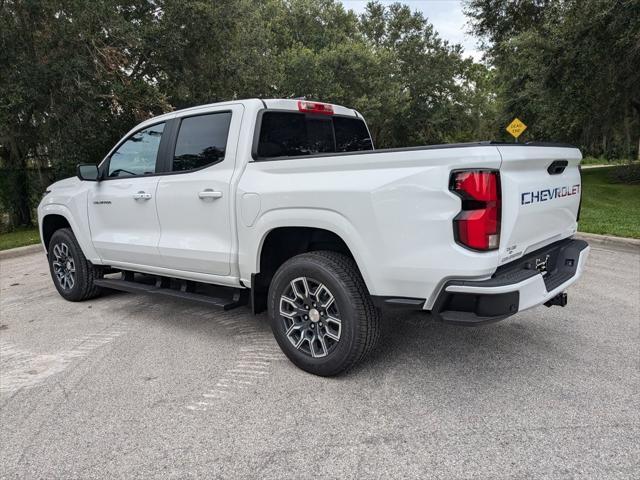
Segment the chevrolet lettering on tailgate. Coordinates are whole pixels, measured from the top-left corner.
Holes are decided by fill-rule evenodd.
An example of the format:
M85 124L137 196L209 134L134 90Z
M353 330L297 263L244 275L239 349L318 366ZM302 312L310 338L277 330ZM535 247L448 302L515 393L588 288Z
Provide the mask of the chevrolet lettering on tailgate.
M580 184L576 184L572 186L557 187L552 189L546 189L535 191L525 192L521 194L521 204L524 205L535 203L544 202L550 200L576 195L580 192Z

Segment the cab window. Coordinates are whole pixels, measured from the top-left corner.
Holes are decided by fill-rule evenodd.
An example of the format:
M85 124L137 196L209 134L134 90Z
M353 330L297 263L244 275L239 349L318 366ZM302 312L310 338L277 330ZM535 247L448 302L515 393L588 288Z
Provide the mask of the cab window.
M110 178L126 177L146 175L156 173L156 169L158 153L160 143L165 124L160 123L138 131L121 144L111 156L109 161L108 176Z
M267 111L263 114L257 148L257 159L267 159L281 157L289 157L306 156L327 153L373 150L373 145L365 123L359 118L335 116L323 116L294 112Z
M231 112L220 112L216 113L195 116L182 119L176 143L172 166L174 172L198 169L224 160L228 135L232 116Z

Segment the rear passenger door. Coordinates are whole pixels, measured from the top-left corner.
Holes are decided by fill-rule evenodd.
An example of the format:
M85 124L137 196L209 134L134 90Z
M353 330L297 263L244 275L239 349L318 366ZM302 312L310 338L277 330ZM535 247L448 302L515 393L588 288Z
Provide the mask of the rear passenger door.
M173 131L173 146L170 150L168 172L160 178L157 191L157 208L160 226L160 236L158 247L161 257L162 266L176 270L225 276L230 274L230 260L232 245L232 227L231 208L233 200L230 186L236 163L236 151L243 109L242 105L231 105L216 110L175 119L176 125Z

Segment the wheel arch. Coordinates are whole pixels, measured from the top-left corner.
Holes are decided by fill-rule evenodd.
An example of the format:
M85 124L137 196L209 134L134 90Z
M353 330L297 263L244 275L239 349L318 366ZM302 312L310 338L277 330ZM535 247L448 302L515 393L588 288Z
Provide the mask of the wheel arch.
M91 241L88 224L83 230L77 223L66 206L57 204L50 204L41 208L39 213L40 221L40 233L43 246L47 252L49 243L53 234L61 228L70 228L75 236L82 251L86 258L94 264L101 264L101 259L95 250Z
M312 251L325 250L342 253L352 258L370 291L371 287L365 267L366 263L362 256L362 251L356 238L337 224L345 221L344 217L340 216L340 222L315 221L286 221L270 224L268 228L263 228L255 249L256 253L251 272L252 299L253 309L256 313L262 311L266 308L266 295L272 278L279 267L286 261L296 255Z
M46 250L48 250L51 238L56 231L63 228L68 228L73 230L70 224L66 218L62 215L56 213L52 213L43 217L42 224L42 241Z

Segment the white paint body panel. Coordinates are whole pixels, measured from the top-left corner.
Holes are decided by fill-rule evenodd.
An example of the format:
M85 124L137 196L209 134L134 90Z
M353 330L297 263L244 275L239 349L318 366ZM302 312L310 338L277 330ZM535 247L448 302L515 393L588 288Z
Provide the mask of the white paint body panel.
M531 200L530 192L566 187L581 186L579 166L582 157L578 149L548 147L518 146L502 146L498 148L502 159L500 174L503 195L500 252L500 264L507 263L520 257L527 253L574 234L578 228L576 221L580 199L579 194L537 202L522 204L522 194L527 202ZM566 160L568 164L563 173L550 176L546 169L554 160Z
M456 168L500 168L500 157L495 147L440 149L351 155L249 163L238 187L238 193L260 192L261 211L252 228L239 224L240 276L247 281L258 268L261 243L269 231L279 227L294 226L323 228L334 232L343 239L356 259L371 294L376 295L427 298L443 278L469 275L471 265L474 276L489 276L497 266L498 252L478 254L457 246L453 237L452 221L460 209L460 199L448 191L450 170ZM464 160L460 159L460 150L464 150Z
M223 276L230 275L230 268L234 223L231 216L231 205L234 200L231 188L231 181L236 167L237 141L239 137L244 108L240 103L207 110L207 113L232 110L232 117L229 133L229 139L224 160L209 167L195 171L161 176L158 184L157 199L158 218L161 229L158 246L161 262L159 266L170 269Z
M425 298L424 309L430 309L443 284L449 279L488 279L497 267L530 251L574 234L579 195L521 206L522 192L580 184L578 168L581 156L577 149L485 145L399 150L255 162L251 155L257 116L266 104L260 100L247 100L211 105L175 112L147 121L128 133L161 120L223 110L233 111L225 161L194 172L129 179L129 187L108 186L114 182L82 182L74 178L53 184L39 208L40 224L46 214L57 213L68 219L86 256L94 263L187 279L235 286L250 285L252 275L259 272L261 248L268 233L279 227L311 227L329 230L342 238L352 252L371 295ZM500 250L479 253L463 248L455 242L452 221L460 211L461 199L449 191L449 181L452 169L500 169L503 202ZM105 188L119 189L122 199L109 215L98 218L102 205L91 206ZM550 176L546 171L547 165L560 158L570 163L563 175ZM297 110L295 100L266 100L269 109ZM129 195L138 189L152 192L154 197L140 206ZM222 194L216 199L200 199L197 193L209 189ZM545 301L535 290L520 307ZM334 105L337 114L358 116L356 111Z
M158 177L136 177L97 182L88 182L88 221L94 248L105 263L116 262L133 262L159 266L160 261L158 247L160 235L160 225L156 209ZM151 195L148 199L134 197L139 194Z

